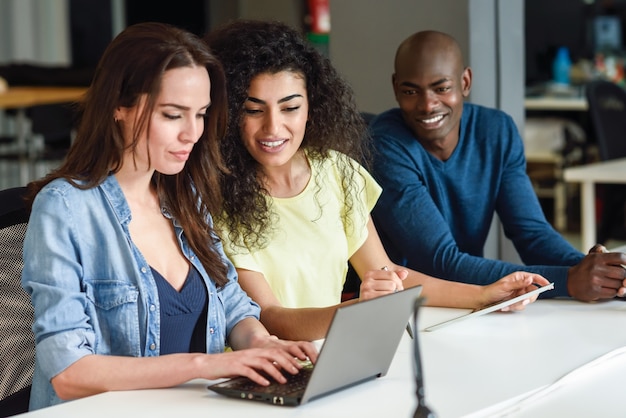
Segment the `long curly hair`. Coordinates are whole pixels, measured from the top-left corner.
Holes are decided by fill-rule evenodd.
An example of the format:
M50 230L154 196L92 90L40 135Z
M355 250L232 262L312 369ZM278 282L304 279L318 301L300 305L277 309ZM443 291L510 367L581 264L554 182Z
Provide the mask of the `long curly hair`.
M155 171L152 180L161 202L180 223L192 248L213 280L220 286L227 282L227 268L215 246L216 235L209 221L210 214L221 211L221 196L219 186L220 173L225 170L218 143L226 131L228 114L224 72L219 62L202 39L188 32L170 25L150 22L129 26L110 43L99 62L92 82L78 110L79 118L76 137L62 165L44 178L29 184L30 204L40 189L56 178L64 178L78 188L87 189L98 186L110 175L120 170L126 149L136 150L141 131L149 130L150 116L154 111L164 73L169 70L183 67L202 66L207 69L211 84L211 105L208 109L203 134L195 145L183 170L176 175L164 175ZM119 107L135 107L143 94L148 98L128 144L114 118L114 112Z
M233 243L251 249L264 247L268 242L268 235L273 223L273 214L268 194L259 175L259 166L246 149L241 138L240 129L249 87L253 78L264 73L274 74L284 71L299 73L305 78L309 107L308 120L301 148L305 150L309 159L322 160L328 157L330 150L338 151L343 162L340 166L343 186L346 193L347 214L353 208L350 189L356 187L353 178L357 173L347 159L349 157L366 166L370 162L367 127L357 107L352 89L327 59L295 29L281 22L248 20L234 20L208 33L205 38L212 51L221 61L226 75L229 112L229 121L226 137L221 143L221 152L229 173L222 177L223 212L218 221Z

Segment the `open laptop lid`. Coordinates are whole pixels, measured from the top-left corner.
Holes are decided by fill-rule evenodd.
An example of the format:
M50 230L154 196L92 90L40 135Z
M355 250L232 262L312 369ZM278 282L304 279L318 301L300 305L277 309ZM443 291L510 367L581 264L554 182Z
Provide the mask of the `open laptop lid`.
M386 375L413 310L415 300L421 293L421 285L403 291L342 307L337 309L314 368L313 373L300 403L305 403L316 398L364 381Z

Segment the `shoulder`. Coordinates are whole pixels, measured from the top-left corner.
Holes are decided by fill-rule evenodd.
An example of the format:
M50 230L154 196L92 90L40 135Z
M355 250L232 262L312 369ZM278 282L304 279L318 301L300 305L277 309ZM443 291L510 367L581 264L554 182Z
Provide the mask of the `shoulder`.
M471 123L475 126L492 129L497 128L514 126L514 122L511 116L502 110L465 102L463 109L463 115L462 119L464 124Z
M307 152L307 157L312 167L315 172L341 172L347 168L351 168L357 170L361 167L359 163L347 155L335 150L329 150L326 157L313 156Z
M373 128L386 124L396 125L398 122L402 122L402 116L400 108L392 108L382 112L376 115L372 118L369 125Z
M333 184L340 187L343 191L343 186L348 178L350 184L360 184L374 182L373 178L366 168L352 158L340 152L333 150L329 150L328 157L321 160L309 157L309 160L312 168L313 176L324 179L322 181L328 185Z
M85 189L76 186L84 183L80 181L71 182L62 178L55 179L42 188L37 194L34 201L34 207L40 205L56 205L65 207L67 210L77 212L94 206L101 207L105 199L113 204L122 205L125 201L123 193L114 176L111 175L101 184L95 187Z
M466 156L471 154L478 158L488 165L495 164L497 167L496 161L507 161L516 160L523 156L523 142L513 118L508 114L501 110L473 104L465 104L461 128L461 144L462 154Z
M375 116L370 123L370 130L375 139L381 136L403 136L411 133L405 123L400 108L392 108Z
M75 195L78 200L78 197L83 192L68 181L66 179L58 178L45 185L37 194L35 198L35 203L43 201L48 202L58 200L63 200L72 199Z
M30 215L29 224L29 230L36 230L39 235L45 231L55 234L60 234L64 228L75 226L79 219L87 217L83 216L83 208L90 199L84 198L84 192L73 185L68 181L64 179L56 179L43 187L37 194L34 199Z
M357 161L350 157L340 152L333 150L329 150L329 157L326 162L327 164L331 164L334 166L344 166L348 165L354 168L362 167Z
M373 146L375 150L374 160L376 165L376 154L385 155L396 155L398 156L419 153L421 147L410 129L405 122L401 112L399 108L394 108L380 114L373 119L370 125L370 130L373 140Z
M509 147L512 143L521 142L518 129L512 117L504 111L470 103L465 103L461 124L461 129L462 135L480 143L490 144L488 146Z

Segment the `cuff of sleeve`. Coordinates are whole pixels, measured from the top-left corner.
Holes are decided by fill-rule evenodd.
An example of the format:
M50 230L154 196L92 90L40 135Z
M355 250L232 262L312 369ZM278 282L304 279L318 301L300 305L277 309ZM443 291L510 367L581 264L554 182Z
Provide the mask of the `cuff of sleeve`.
M542 293L539 298L568 297L570 297L568 290L567 283L567 279L569 267L563 266L565 267L557 267L551 272L545 276L549 281L554 283L554 289L550 291Z
M93 348L93 335L83 332L77 332L74 329L71 333L69 332L53 335L41 341L37 344L36 351L39 363L44 374L49 380L64 370L69 366L84 356L94 354Z

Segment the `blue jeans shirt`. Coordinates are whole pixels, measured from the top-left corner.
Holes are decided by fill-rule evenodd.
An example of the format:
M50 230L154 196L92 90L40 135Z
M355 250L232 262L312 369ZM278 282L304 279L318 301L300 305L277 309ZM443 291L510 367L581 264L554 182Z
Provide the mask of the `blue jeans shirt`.
M36 344L36 361L31 398L31 410L62 402L54 392L50 380L80 358L92 354L131 356L159 356L160 340L160 309L157 289L149 265L132 241L129 232L130 210L122 191L114 176L109 176L100 186L82 191L63 179L55 180L42 189L35 199L24 244L24 267L22 277L22 286L30 294L35 313L33 328ZM227 337L234 326L245 317L259 317L260 309L239 286L235 269L224 254L220 242L217 247L228 267L229 282L218 290L192 251L178 222L173 220L177 238L183 254L200 272L208 291L208 309L206 343L207 353L218 353L224 350ZM208 236L206 245L212 245Z

